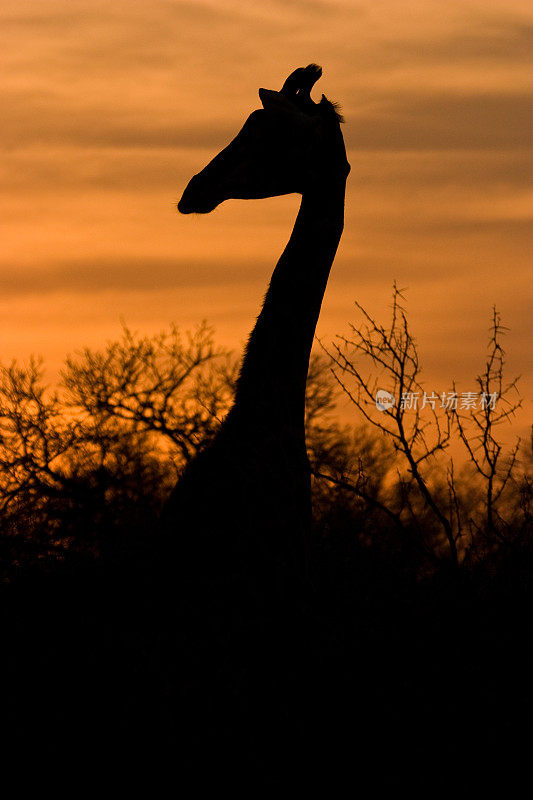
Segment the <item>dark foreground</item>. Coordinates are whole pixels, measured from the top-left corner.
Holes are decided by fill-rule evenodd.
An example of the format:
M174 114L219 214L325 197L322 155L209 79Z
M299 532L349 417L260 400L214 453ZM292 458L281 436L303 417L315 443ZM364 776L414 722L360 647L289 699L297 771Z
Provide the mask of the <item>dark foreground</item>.
M503 779L508 788L527 765L531 742L531 559L524 553L501 560L496 570L475 569L458 576L442 571L424 580L407 578L393 566L360 554L358 563L323 552L317 555L312 588L303 602L271 603L264 608L214 602L199 619L179 618L169 574L157 580L144 565L68 564L49 572L32 571L1 589L3 755L20 758L29 766L42 756L52 765L75 764L80 777L105 766L132 777L146 768L154 775L170 774L176 790L193 780L196 786L226 787L246 780L252 796L259 787L332 786L342 779L349 789L420 785L432 797L434 787L450 780L465 789Z

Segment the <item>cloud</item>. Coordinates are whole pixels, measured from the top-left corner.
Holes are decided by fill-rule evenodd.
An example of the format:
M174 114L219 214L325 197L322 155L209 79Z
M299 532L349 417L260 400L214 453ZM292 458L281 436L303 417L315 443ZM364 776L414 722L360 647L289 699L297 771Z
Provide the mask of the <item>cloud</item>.
M158 292L164 289L241 284L264 280L271 266L265 260L257 259L252 262L233 258L230 263L225 263L224 257L210 259L152 258L116 257L94 257L62 260L57 264L40 264L38 268L24 267L3 267L0 283L4 298L27 295L44 295L52 293L100 293L119 290L123 292Z
M466 149L406 150L372 150L352 148L349 153L352 169L349 180L349 190L359 187L372 188L381 194L401 191L412 193L413 189L431 192L442 187L468 188L471 194L482 193L485 199L490 186L499 191L503 188L528 189L531 185L530 175L533 170L533 153L525 148L498 151Z
M415 92L407 89L402 94L382 97L380 102L369 108L348 97L342 107L348 123L343 130L348 150L394 150L521 149L527 147L533 123L533 110L530 93L485 93ZM127 106L112 111L105 105L76 104L62 103L57 97L23 91L5 95L6 109L4 114L3 143L8 151L35 145L52 145L68 147L206 149L216 150L230 142L246 119L247 111L235 114L228 110L208 113L205 109L199 115L202 119L192 122L177 111L173 113L147 114Z
M525 20L517 20L511 14L508 18L503 14L497 17L478 17L474 25L443 35L424 38L420 37L414 47L412 41L405 40L392 43L391 50L394 57L402 56L412 63L457 62L465 63L477 59L495 61L529 61L533 47L533 24Z
M31 91L22 91L15 93L4 93L6 108L3 125L3 146L7 151L20 149L32 145L60 145L64 147L147 148L218 148L221 142L228 143L237 132L234 120L230 121L211 119L208 124L183 122L178 112L172 119L164 113L155 119L127 106L111 111L107 105L62 101L57 96Z
M533 108L529 93L478 93L462 94L440 93L429 94L407 91L401 95L384 99L379 110L358 112L355 103L345 105L345 113L351 124L345 127L345 137L348 149L396 150L401 149L422 151L427 150L486 149L491 150L527 147L533 123Z

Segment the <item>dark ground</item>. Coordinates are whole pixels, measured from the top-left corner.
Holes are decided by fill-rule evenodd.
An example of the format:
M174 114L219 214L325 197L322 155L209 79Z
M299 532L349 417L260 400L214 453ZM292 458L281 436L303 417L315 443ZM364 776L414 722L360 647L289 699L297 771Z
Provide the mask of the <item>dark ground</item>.
M435 786L449 782L464 789L503 779L508 788L527 765L531 750L531 557L524 553L501 559L496 570L480 568L457 575L443 570L421 581L408 577L393 565L363 552L355 558L318 546L312 588L303 604L269 604L266 610L216 602L199 620L177 614L171 567L157 576L141 562L119 566L95 562L74 562L46 571L33 568L2 588L2 726L5 742L2 753L30 765L41 757L53 764L77 764L79 776L106 765L134 776L140 768L172 773L176 790L189 781L221 787L248 780L248 787L332 786L343 777L348 788L416 786L432 797Z

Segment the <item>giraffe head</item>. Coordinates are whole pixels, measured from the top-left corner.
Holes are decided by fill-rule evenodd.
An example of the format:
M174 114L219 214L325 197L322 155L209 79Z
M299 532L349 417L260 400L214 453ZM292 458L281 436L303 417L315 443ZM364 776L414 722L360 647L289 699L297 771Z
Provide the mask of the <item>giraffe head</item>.
M335 105L322 96L321 102L315 103L310 96L311 89L322 73L321 67L313 64L296 70L288 77L280 92L260 88L259 95L263 108L252 113L233 141L225 148L199 173L189 182L178 205L180 213L208 213L227 199L255 199L303 192L327 174L345 181L349 169L340 124L342 120Z

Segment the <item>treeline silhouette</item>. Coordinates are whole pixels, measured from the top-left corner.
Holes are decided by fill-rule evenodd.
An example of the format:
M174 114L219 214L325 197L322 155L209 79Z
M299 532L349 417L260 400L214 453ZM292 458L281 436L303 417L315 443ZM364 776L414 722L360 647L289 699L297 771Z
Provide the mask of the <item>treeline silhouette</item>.
M394 289L391 324L384 328L363 310L365 321L327 351L312 356L307 389L307 442L313 477L314 526L309 559L309 590L302 607L247 622L247 647L224 638L224 620L198 630L191 645L172 606L172 564L161 571L157 520L183 468L210 443L231 405L239 364L217 344L206 323L186 334L174 326L156 336L141 336L124 326L122 337L100 350L87 349L67 359L58 387L48 388L39 359L2 367L0 389L0 528L3 635L4 730L14 750L90 760L95 752L118 765L138 757L179 765L180 775L209 766L234 777L250 772L267 787L280 785L282 772L291 769L301 783L346 772L358 785L414 785L444 771L454 776L465 759L481 765L493 749L519 766L528 749L520 724L530 710L532 517L531 453L520 442L505 449L498 433L520 405L515 382L504 381L503 325L494 311L486 365L478 378L479 392L499 400L476 412L439 404L376 410L375 391L383 387L397 398L423 391L417 352L399 290ZM447 455L454 438L464 449L466 460ZM343 423L339 408L347 398L354 425Z

